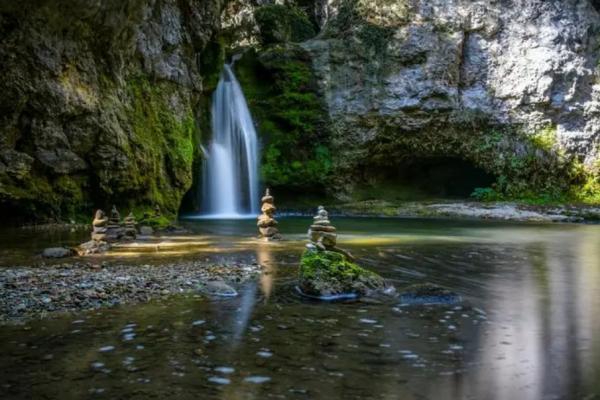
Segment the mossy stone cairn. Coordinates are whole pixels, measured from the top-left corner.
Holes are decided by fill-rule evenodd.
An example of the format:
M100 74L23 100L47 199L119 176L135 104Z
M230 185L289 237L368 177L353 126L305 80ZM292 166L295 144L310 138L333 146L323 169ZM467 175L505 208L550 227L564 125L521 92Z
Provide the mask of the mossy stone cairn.
M327 300L341 297L365 295L386 289L385 281L377 274L367 270L354 263L352 257L348 252L337 247L337 237L336 228L331 224L327 212L323 206L319 206L318 212L308 232L310 243L306 244L307 248L302 256L299 274L299 288L304 295Z

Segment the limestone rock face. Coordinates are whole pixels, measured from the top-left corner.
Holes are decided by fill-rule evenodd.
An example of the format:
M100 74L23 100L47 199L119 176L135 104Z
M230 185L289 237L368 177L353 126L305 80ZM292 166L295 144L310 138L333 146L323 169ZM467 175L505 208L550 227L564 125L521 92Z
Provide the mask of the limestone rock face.
M337 167L344 172L359 169L361 160L376 160L388 165L421 152L425 155L447 154L471 160L495 174L505 174L505 166L489 166L496 161L482 159L487 146L507 158L525 153L543 132L550 140L551 151L531 151L531 156L544 163L545 159L562 152L591 170L600 168L600 87L597 83L600 16L591 1L495 0L456 1L438 0L427 1L417 0L342 0L335 2L322 2L320 15L326 16L322 34L301 45L310 53L333 123L333 141ZM355 180L349 173L336 173L336 188L350 188ZM493 131L498 134L494 140L470 143L478 135L484 137ZM558 174L567 174L567 168L559 172L559 166L549 163L547 168ZM504 131L507 126L516 134L511 136ZM414 145L418 140L429 147Z
M159 204L165 212L176 213L182 196L191 184L195 134L199 135L194 119L199 111L198 103L203 95L203 74L214 72L199 69L199 64L207 64L204 50L218 25L223 1L159 0L123 2L119 0L42 2L26 0L19 2L3 1L0 5L0 76L0 209L8 215L30 217L32 208L40 219L69 218L69 213L85 211L87 204L118 199L125 203L147 205Z

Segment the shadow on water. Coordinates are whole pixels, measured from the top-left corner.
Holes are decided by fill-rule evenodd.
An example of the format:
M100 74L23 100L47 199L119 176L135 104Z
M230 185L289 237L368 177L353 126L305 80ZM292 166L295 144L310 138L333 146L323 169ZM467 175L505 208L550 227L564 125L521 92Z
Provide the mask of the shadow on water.
M309 218L285 218L279 225L289 241L272 245L252 239L255 221L202 221L185 223L194 232L181 241L203 241L188 254L175 257L242 258L256 260L265 268L258 280L240 286L237 298L204 298L193 294L155 302L32 322L24 326L0 328L0 373L4 378L0 388L2 398L95 398L258 399L271 398L312 399L547 399L593 398L600 395L600 226L506 224L477 222L356 219L335 218L342 246L351 250L366 267L376 270L400 288L417 283L430 282L450 288L466 301L458 305L402 306L396 301L351 300L326 304L302 299L294 290L297 267Z

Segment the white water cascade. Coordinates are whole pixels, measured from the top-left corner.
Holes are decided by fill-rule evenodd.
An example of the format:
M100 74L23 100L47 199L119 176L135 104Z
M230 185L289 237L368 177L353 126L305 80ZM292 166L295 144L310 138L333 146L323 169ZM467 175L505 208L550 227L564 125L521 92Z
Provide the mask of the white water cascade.
M241 88L230 66L226 64L222 73L212 101L212 141L208 147L207 156L204 167L203 206L207 217L220 218L240 218L246 216L256 216L259 210L258 163L258 141L251 115Z

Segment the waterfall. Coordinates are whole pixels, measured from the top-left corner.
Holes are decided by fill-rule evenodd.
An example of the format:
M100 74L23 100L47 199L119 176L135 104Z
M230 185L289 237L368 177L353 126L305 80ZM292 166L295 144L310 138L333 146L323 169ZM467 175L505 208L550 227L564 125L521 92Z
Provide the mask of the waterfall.
M222 73L212 100L212 141L208 147L204 166L203 207L208 216L219 218L238 218L248 214L256 215L259 211L258 164L258 145L257 136L247 104L240 86L230 66L226 64Z

